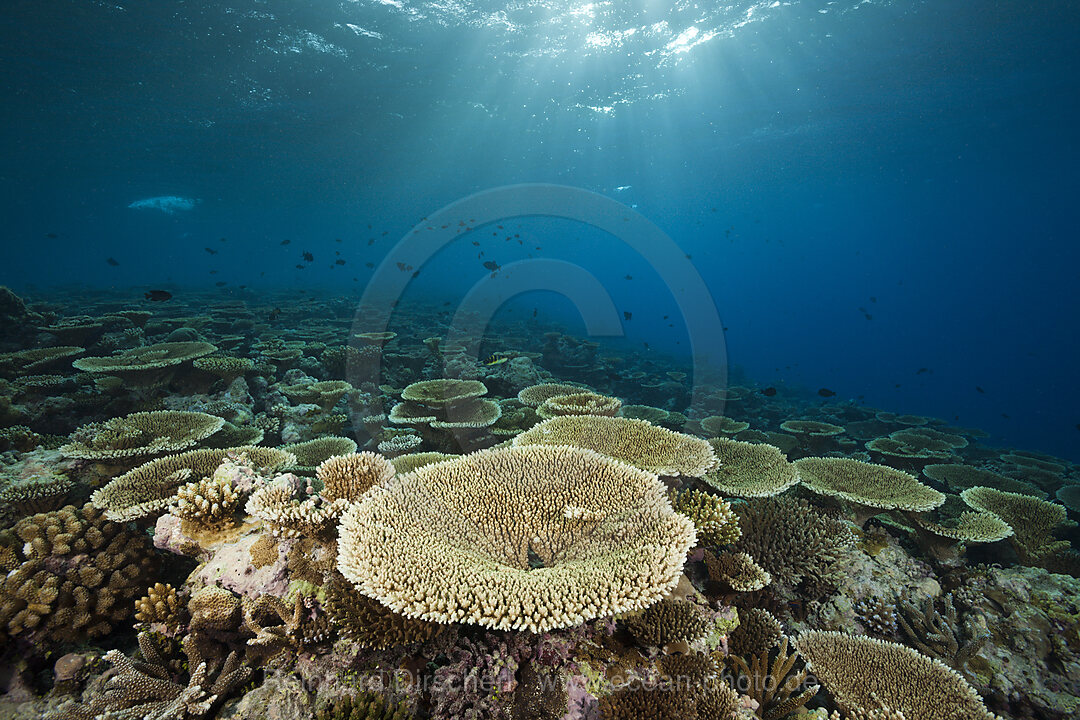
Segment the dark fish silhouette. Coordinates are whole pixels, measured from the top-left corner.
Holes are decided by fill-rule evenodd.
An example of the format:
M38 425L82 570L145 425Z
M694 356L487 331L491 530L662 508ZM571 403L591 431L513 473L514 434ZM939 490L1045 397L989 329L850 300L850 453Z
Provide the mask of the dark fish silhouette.
M370 268L374 268L374 263L372 262L366 262L365 265L365 267Z
M212 255L218 254L217 253L217 251L209 247L205 247L204 250L208 253Z
M976 386L976 391L981 394L985 394L985 390L979 386Z
M632 312L626 311L623 312L626 321L630 321L632 318Z
M777 389L771 386L761 390L761 394L768 397L774 397L777 393Z
M295 269L304 269L305 266L301 264L297 264L295 267L297 268Z
M872 303L876 303L877 301L877 300L876 296L872 296L869 298Z
M916 371L916 375L926 373L931 371L929 369L925 367L921 367Z
M494 261L484 261L483 265L485 268L492 272L499 270L501 266Z
M59 236L55 233L51 232L46 234L47 239L57 239L58 237Z
M537 317L538 313L538 309L536 308L534 308L532 315L533 318Z
M214 284L218 287L222 287L226 285L227 283L224 281L218 281L218 282Z
M304 252L302 255L304 261L309 262L313 262L313 255L309 252Z
M111 257L110 257L106 259L106 261L110 266L115 266L113 267L119 266L119 262L113 258Z
M335 242L340 243L344 242L343 241L341 238L335 238Z
M161 290L151 290L143 294L147 300L158 302L161 301L168 301L173 297L172 294L167 291Z
M346 261L343 259L337 259L335 262L336 265L345 265Z
M285 239L281 241L280 245L286 245L290 244L291 240L289 239Z
M832 397L836 395L836 392L826 388L820 388L817 392L818 395L822 397Z
M420 272L421 271L417 270L412 273L411 278L415 278L419 276Z
M633 279L631 275L627 274L624 279L627 280L631 280Z

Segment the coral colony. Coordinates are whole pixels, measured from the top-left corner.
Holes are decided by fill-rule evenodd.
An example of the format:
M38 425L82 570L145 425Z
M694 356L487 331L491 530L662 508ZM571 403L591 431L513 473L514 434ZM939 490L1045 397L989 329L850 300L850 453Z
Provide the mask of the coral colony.
M604 355L596 344L557 332L523 333L509 325L486 363L443 341L448 328L438 315L402 305L406 330L351 334L348 311L314 314L300 302L244 307L176 298L136 312L88 295L78 301L79 315L30 304L3 288L0 502L0 629L5 675L0 715L17 718L186 720L218 718L401 719L992 720L996 718L1074 718L1080 715L1080 563L1071 543L1080 470L1068 462L1036 453L987 447L984 434L937 420L746 386L702 387L691 397L686 368L664 366L655 355ZM173 213L191 201L166 196L132 204Z

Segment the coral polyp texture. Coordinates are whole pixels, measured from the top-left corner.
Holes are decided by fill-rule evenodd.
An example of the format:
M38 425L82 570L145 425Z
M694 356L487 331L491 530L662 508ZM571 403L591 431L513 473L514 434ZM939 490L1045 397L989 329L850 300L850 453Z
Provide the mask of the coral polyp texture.
M475 624L497 629L528 629L535 632L578 625L590 619L645 607L662 598L677 582L687 552L696 540L692 521L672 511L657 476L588 450L566 446L530 446L481 451L455 460L424 466L375 490L344 513L339 530L338 570L362 592L405 616L437 622Z
M586 415L554 417L544 421L515 437L512 444L517 447L566 445L592 450L659 475L700 477L715 466L717 461L711 445L702 439L653 425L645 421L627 418Z

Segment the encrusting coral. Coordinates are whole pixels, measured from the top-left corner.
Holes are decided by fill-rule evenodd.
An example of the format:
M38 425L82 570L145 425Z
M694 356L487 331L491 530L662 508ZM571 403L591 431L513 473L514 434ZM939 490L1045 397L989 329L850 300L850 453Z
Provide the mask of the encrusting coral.
M512 444L517 447L534 446L572 446L589 449L658 475L700 477L716 465L716 457L709 443L699 438L655 426L645 421L627 418L585 415L553 417L540 423L515 437Z
M140 412L98 423L83 426L72 434L72 441L60 448L61 452L70 457L97 460L111 460L125 458L139 458L185 450L220 430L226 421L222 418L200 412L163 410L159 411Z
M488 450L420 468L376 488L345 512L339 528L339 571L360 590L403 615L444 623L457 622L501 629L529 629L535 632L577 625L589 619L646 607L665 595L678 581L687 552L696 540L692 521L672 511L657 476L587 450L565 446L531 446Z
M902 712L906 720L1002 720L987 709L976 691L956 672L942 663L903 645L867 637L857 637L831 631L809 631L797 636L796 647L818 679L836 698L843 708L851 712L865 712L883 707L895 712Z
M723 495L749 498L768 497L782 493L799 482L799 476L794 466L779 449L771 445L743 442L726 438L714 438L709 441L717 458L718 466L705 474L704 481Z

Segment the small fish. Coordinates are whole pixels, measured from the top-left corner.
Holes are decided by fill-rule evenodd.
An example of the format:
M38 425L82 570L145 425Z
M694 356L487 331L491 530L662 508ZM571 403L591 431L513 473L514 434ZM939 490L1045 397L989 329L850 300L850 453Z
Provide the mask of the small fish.
M374 268L374 263L372 262L366 262L365 265L365 267L370 268Z
M626 311L624 311L623 314L626 321L630 321L632 318L632 312Z
M777 389L771 386L761 390L761 394L767 397L774 397L777 393Z
M291 240L289 239L285 239L281 241L280 245L285 246L285 245L289 245L291 242Z
M534 308L532 315L533 318L536 318L538 314L538 308Z
M335 238L335 242L340 243L344 242L343 241L341 238Z
M976 386L975 388L977 392L981 394L985 394L985 390L979 386Z
M204 250L208 253L212 255L218 254L217 253L217 251L209 247L205 247Z
M341 254L339 250L335 250L335 256L340 256L340 254Z
M412 273L411 278L415 279L415 278L419 276L420 272L421 271L417 270Z
M492 366L502 364L508 361L511 357L510 353L502 352L497 352L490 355L487 359L483 361L483 365L488 366Z
M297 264L295 267L297 268L295 269L304 269L305 266L301 264Z
M929 368L924 367L920 367L916 372L917 375L922 374L929 372L930 372Z
M836 392L826 388L820 388L817 392L818 395L822 397L832 397L836 395Z
M868 313L864 313L865 319L869 321L873 319L873 317L872 315Z
M489 260L484 262L483 265L485 268L492 272L495 272L499 270L501 266L494 261Z
M119 262L113 258L111 257L110 257L106 259L106 263L114 267L119 266Z
M1075 426L1077 430L1080 430L1080 423L1079 423Z
M51 239L57 239L58 237L59 236L55 233L51 232L46 234L46 238Z
M406 270L406 266L404 262L397 262L396 265L397 266L399 270L404 272Z
M476 240L472 241L472 245L477 246L481 245L480 244L479 241L474 241Z
M876 296L870 296L870 298L869 298L872 303L876 303L877 301L877 300Z
M628 275L625 275L624 279L629 281L633 279L631 275L627 274Z
M335 264L338 265L345 265L346 261L343 259L338 258L340 259L335 260Z
M302 255L303 259L307 262L313 262L313 255L309 252L304 251Z
M227 283L224 281L218 281L218 282L214 284L218 287L222 287L226 285Z
M212 275L217 274L218 271L216 270L210 270L209 273L210 274Z
M1010 417L1009 415L1005 413L1001 413L1001 417L1005 419L1010 419Z
M156 302L167 301L173 297L172 294L167 291L161 290L151 290L143 294L145 299Z

